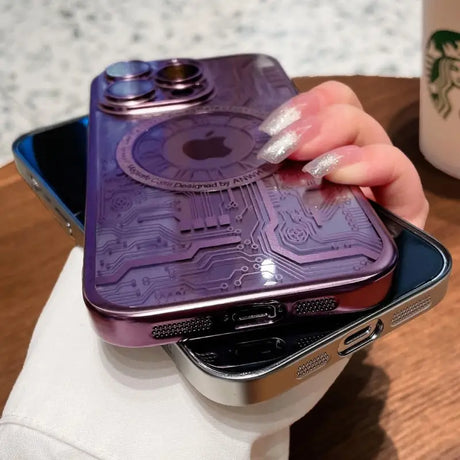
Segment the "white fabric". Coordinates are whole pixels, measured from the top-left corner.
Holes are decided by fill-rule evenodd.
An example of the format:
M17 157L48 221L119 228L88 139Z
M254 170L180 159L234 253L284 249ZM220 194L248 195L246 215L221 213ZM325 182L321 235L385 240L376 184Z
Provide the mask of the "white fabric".
M196 392L178 372L170 359L160 347L141 349L123 349L103 343L93 331L81 295L82 249L73 249L34 331L24 367L7 401L0 424L0 459L7 459L129 459L280 459L289 457L289 426L314 406L346 365L345 359L284 394L266 402L241 408L227 407L211 402Z

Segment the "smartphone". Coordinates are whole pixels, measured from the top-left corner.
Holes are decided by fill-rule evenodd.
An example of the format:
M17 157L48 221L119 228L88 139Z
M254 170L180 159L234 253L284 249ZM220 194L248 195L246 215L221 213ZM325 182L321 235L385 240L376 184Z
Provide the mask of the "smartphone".
M270 112L296 93L294 86L276 60L268 56L255 54L212 58L200 60L182 59L119 62L110 66L92 81L89 121L83 295L98 332L105 341L121 346L150 346L174 342L187 337L209 335L286 323L311 315L344 313L371 307L384 299L389 289L397 258L396 247L384 226L358 188L325 183L318 186L314 180L286 161L281 166L265 163L256 154L269 137L257 128Z
M296 385L345 356L349 355L436 305L444 295L451 267L451 259L445 248L426 233L403 221L375 204L378 213L395 240L399 253L399 259L386 303L369 310L341 315L313 316L301 324L250 331L242 330L217 337L193 339L165 347L187 379L203 394L214 401L228 405L243 405L266 400ZM83 117L20 136L13 147L16 164L21 175L63 226L75 239L78 245L83 243L86 164L87 117Z
M20 174L47 208L51 211L58 221L75 240L79 246L83 246L84 234L84 223L86 167L86 150L88 118L85 116L31 132L19 137L13 144L13 152L16 166Z

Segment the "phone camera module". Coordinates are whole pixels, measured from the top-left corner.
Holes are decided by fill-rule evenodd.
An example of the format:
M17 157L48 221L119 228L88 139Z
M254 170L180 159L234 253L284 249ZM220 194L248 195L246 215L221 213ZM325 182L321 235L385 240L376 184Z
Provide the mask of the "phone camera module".
M108 79L115 80L125 80L138 78L147 76L151 71L151 67L147 62L136 60L130 61L123 61L115 63L106 68L105 74Z
M159 83L167 86L184 85L192 84L198 80L199 80L202 75L202 70L200 65L192 61L177 60L173 60L159 69L156 74L156 79Z
M106 97L121 102L134 101L140 99L144 100L152 97L155 92L155 87L153 82L149 80L122 80L114 83L107 88L105 92Z

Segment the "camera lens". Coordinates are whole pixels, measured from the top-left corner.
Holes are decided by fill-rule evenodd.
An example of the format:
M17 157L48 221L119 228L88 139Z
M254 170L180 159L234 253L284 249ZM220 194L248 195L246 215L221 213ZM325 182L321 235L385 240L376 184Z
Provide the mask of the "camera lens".
M151 67L147 62L135 60L130 61L123 61L115 63L106 68L105 73L108 78L116 80L121 79L129 79L138 78L147 75L151 72Z
M156 78L159 82L167 84L184 84L191 83L199 79L202 74L201 68L198 64L191 61L184 61L174 60L158 70Z
M150 97L155 91L155 87L152 81L148 80L121 80L123 81L118 81L109 86L106 90L106 96L112 99L124 101L129 101L137 99Z

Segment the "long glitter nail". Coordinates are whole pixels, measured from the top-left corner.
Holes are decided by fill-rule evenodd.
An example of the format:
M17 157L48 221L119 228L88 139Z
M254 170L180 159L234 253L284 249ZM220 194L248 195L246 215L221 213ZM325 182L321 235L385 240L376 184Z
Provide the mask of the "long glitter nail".
M331 152L320 156L315 159L311 161L302 168L302 171L308 173L314 177L319 178L323 177L328 174L332 171L337 168L340 160L344 156L333 152Z
M260 130L272 136L276 135L293 123L301 119L302 118L314 116L319 112L321 104L317 94L313 91L304 93L290 100L279 107L266 118L259 127Z
M279 163L288 157L296 148L300 137L300 133L293 131L289 131L279 136L273 138L264 145L258 153L257 157L271 163Z
M301 118L301 112L298 107L294 106L282 106L277 110L276 110L270 115L266 119L259 127L259 131L260 130L272 136L273 136L280 132L285 128L294 122Z
M302 171L308 173L312 176L319 179L344 166L355 163L361 160L362 154L360 147L351 145L339 148L323 154L306 164L302 169Z

